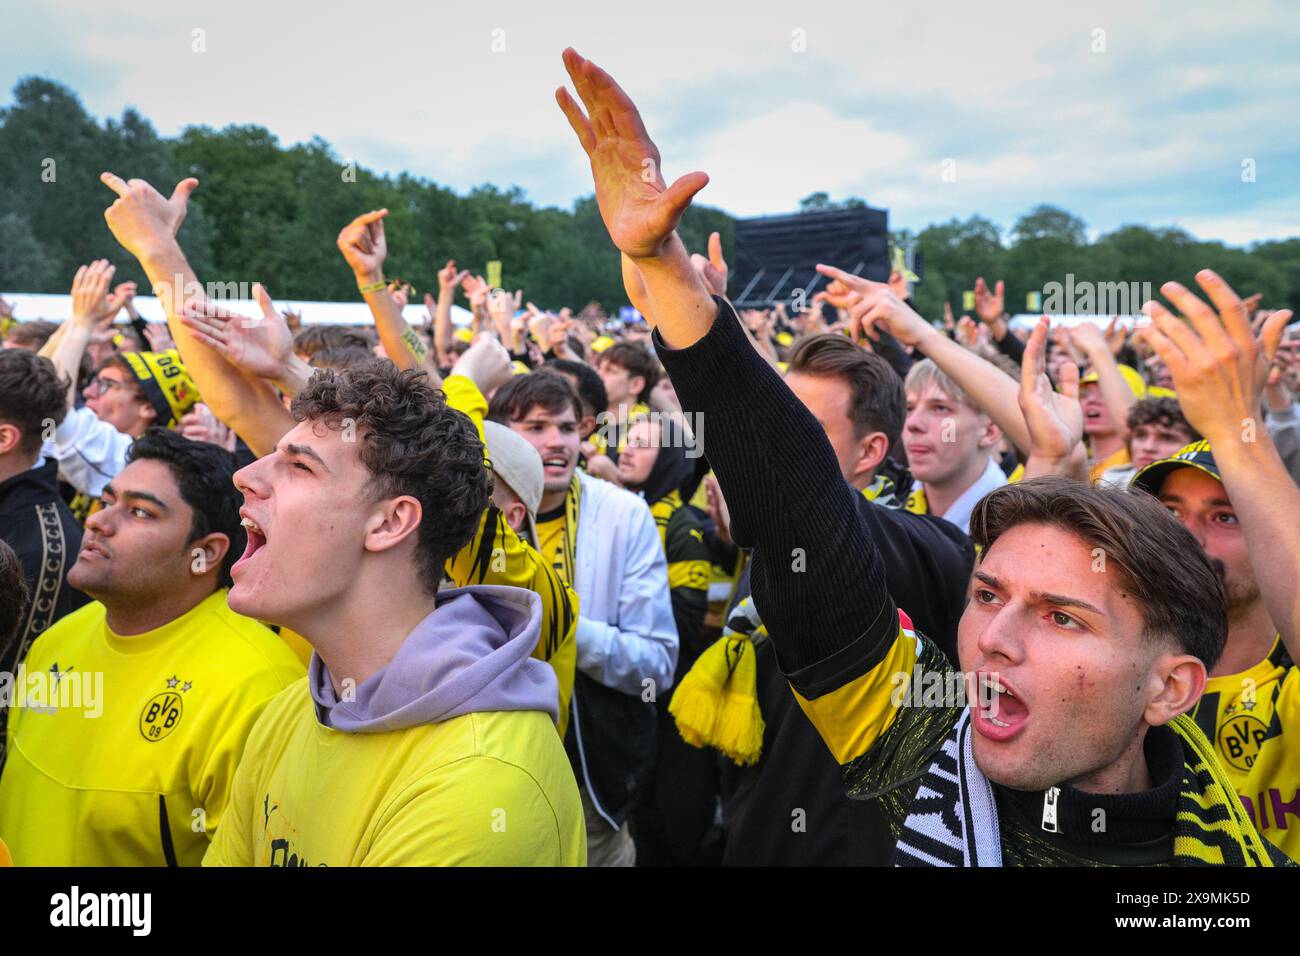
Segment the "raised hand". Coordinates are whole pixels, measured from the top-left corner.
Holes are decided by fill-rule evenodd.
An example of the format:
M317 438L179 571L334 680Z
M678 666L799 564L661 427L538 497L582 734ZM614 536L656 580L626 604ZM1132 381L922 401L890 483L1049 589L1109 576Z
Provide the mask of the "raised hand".
M183 179L175 188L169 198L165 198L146 181L139 179L124 180L110 172L103 172L100 180L120 197L105 211L105 218L114 236L125 249L142 260L149 259L161 249L174 244L175 237L187 213L189 197L200 183L194 178Z
M549 325L548 333L550 338L552 354L557 358L566 359L571 359L575 358L569 350L568 335L573 323L573 319L557 319Z
M382 280L382 266L387 254L387 248L383 222L388 213L387 208L368 212L357 217L341 230L337 238L337 246L359 282L371 284Z
M1127 341L1128 331L1125 326L1120 323L1118 316L1114 316L1106 329L1104 337L1113 357L1118 356Z
M876 327L882 328L905 346L918 347L928 336L937 334L931 326L901 300L887 284L868 280L831 266L818 263L816 271L839 282L852 296L848 306L850 335L856 342L865 339L877 341Z
M389 293L399 310L404 309L408 305L410 295L414 290L410 283L404 282L397 280L393 280L389 285Z
M233 453L236 447L237 438L234 432L214 415L207 405L199 403L181 418L179 430L183 437L193 441L204 441L220 446Z
M1004 280L998 280L993 291L990 291L983 277L978 277L974 289L976 314L983 323L991 326L998 322L1005 314L1004 299Z
M451 375L461 375L473 381L485 397L511 379L511 358L505 347L491 335L483 334L463 353L452 368Z
M957 339L966 347L971 349L975 348L979 341L979 327L969 315L963 315L957 323Z
M209 300L187 304L181 316L181 321L200 343L212 349L242 371L275 382L285 378L293 356L293 335L284 319L276 310L267 291L259 284L254 284L254 292L262 313L261 318L250 318L224 310Z
M729 269L723 254L720 234L716 231L710 234L708 242L708 257L695 252L691 256L691 262L711 292L720 296L725 296Z
M708 176L701 172L687 173L668 187L661 171L659 151L647 133L636 106L609 74L570 48L563 51L564 64L586 113L563 86L556 91L556 98L590 161L598 206L607 229L616 247L633 259L659 256L695 194L707 184Z
M891 271L887 284L894 293L899 299L904 300L910 297L910 285L903 272L896 269Z
M551 351L551 340L550 331L553 321L551 316L538 310L532 303L528 303L529 310L528 325L528 331L544 353Z
M1084 418L1079 398L1079 368L1074 362L1064 362L1059 371L1060 391L1054 390L1046 371L1047 342L1050 329L1050 320L1043 316L1026 343L1022 364L1019 404L1029 431L1029 457L1046 470L1062 470L1083 438Z
M108 297L109 305L112 309L112 315L115 316L120 309L125 308L132 319L139 316L134 308L133 301L137 291L137 284L132 281L127 281L118 284Z
M144 328L144 335L147 340L148 349L153 352L162 352L177 347L166 323L147 323Z
M111 303L107 292L116 268L106 260L102 259L80 267L75 275L71 291L72 302L71 321L87 328L92 328L106 319L111 320L120 307L120 303Z
M455 288L463 283L469 276L469 270L457 271L455 260L447 260L446 265L437 273L439 284L440 294L454 293ZM430 297L426 296L426 301Z
M1189 423L1211 442L1240 442L1250 424L1259 427L1262 394L1291 311L1283 309L1268 316L1256 337L1252 327L1246 305L1223 279L1209 269L1198 272L1195 280L1213 304L1213 308L1178 282L1167 282L1160 290L1182 312L1179 317L1154 300L1145 306L1153 322L1142 333L1171 372L1181 408Z
M725 545L732 545L732 540L730 530L730 517L728 508L720 486L715 476L711 473L704 477L708 513L714 525L718 537Z

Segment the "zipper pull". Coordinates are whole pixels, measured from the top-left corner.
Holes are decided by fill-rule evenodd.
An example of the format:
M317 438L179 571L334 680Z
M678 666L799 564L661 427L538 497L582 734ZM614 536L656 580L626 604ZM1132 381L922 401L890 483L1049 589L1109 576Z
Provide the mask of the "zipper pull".
M1060 792L1059 787L1054 786L1045 791L1042 820L1042 829L1048 832L1054 833L1058 832L1057 815L1057 802Z

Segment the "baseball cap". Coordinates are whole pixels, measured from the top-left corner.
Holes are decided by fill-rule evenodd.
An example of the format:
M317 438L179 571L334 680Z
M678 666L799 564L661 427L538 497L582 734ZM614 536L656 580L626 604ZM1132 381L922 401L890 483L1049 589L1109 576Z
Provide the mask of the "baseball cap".
M200 399L199 392L175 348L160 352L126 352L121 354L143 391L146 397L157 413L157 424L170 428L175 426L180 420Z
M541 458L535 447L508 427L492 421L484 421L483 428L488 455L493 473L519 497L527 509L526 528L527 537L536 547L537 541L534 524L544 489L544 476Z
M1203 439L1185 446L1172 456L1154 462L1137 472L1130 482L1130 489L1141 489L1153 495L1157 495L1164 480L1172 472L1183 467L1194 467L1216 479L1222 481L1221 476L1213 457L1209 443Z
M1118 364L1118 368L1122 376L1136 397L1141 399L1147 396L1148 388L1140 373L1136 369L1124 364ZM1080 379L1080 387L1087 384L1099 382L1099 376L1095 371L1091 371Z

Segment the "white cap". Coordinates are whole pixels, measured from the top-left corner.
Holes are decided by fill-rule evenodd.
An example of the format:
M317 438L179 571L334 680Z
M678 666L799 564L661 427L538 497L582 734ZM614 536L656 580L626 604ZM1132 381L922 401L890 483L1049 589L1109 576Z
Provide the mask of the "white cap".
M539 453L528 441L508 427L491 421L484 421L483 426L488 455L495 476L506 484L520 499L528 511L528 527L532 529L544 490L544 475L542 463Z

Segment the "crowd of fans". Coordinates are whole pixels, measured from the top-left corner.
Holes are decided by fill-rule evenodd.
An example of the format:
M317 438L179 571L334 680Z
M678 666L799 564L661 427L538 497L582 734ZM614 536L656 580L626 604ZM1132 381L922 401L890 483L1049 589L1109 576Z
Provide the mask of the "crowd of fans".
M305 325L256 286L260 314L238 315L205 296L176 238L195 179L167 195L107 172L109 229L150 278L168 322L144 323L108 261L90 262L72 278L72 316L59 324L4 314L0 410L0 857L21 865L1284 865L1300 858L1300 704L1294 657L1300 644L1300 341L1288 310L1240 296L1213 272L1198 273L1199 292L1170 281L1142 324L1011 325L1000 280L976 282L974 316L928 321L914 311L904 274L876 283L827 264L811 299L736 312L719 237L692 255L673 230L706 176L648 182L641 157L659 157L630 98L594 63L565 51L576 95L556 94L591 164L597 198L641 322L542 310L447 262L421 328L402 317L413 289L384 275L386 209L362 213L336 241L372 318L367 326ZM468 327L451 322L458 294L473 314Z

